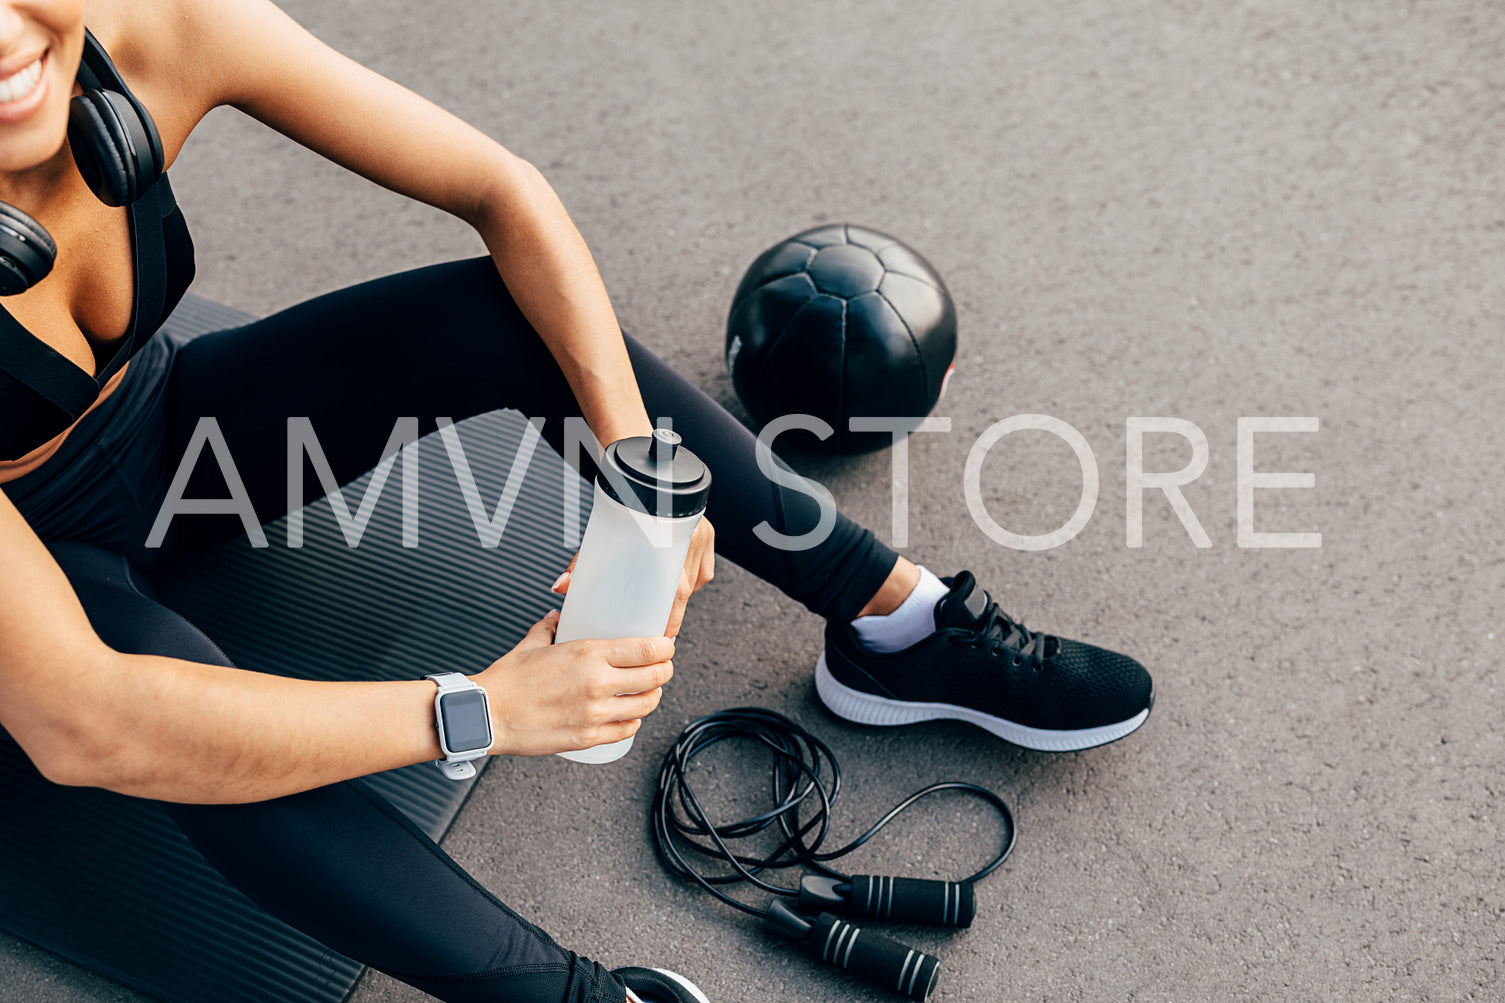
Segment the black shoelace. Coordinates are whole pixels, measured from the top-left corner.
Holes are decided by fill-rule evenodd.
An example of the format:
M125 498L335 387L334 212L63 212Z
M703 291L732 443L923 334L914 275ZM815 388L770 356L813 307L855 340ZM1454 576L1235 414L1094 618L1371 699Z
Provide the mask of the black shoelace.
M1018 666L1026 659L1032 660L1037 668L1054 655L1059 645L1049 643L1055 640L1051 635L1028 630L1023 623L1010 618L989 595L985 608L975 625L976 640L969 642L978 649L989 643L995 652L1005 648L1014 650L1013 665Z

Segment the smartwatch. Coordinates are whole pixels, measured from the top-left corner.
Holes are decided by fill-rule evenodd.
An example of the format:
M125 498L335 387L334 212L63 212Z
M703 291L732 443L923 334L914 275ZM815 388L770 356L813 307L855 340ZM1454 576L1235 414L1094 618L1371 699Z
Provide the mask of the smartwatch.
M446 672L424 676L437 684L438 690L435 699L436 727L444 759L434 761L436 765L447 778L457 781L473 778L478 774L472 761L485 757L494 743L486 691L461 672Z

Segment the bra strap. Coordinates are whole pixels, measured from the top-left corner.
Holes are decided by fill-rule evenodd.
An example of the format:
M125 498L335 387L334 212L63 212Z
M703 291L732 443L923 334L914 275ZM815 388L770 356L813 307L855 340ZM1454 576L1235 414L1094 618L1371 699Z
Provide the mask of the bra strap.
M101 386L85 371L55 349L30 333L4 309L0 306L0 370L55 405L75 420L96 401Z
M0 370L68 413L75 420L97 400L100 391L160 326L166 293L167 265L163 221L177 209L175 198L165 175L127 209L135 277L133 305L129 333L96 378L26 330L0 305ZM77 79L86 87L107 86L130 93L102 46L86 29L86 46Z
M135 277L132 313L127 337L122 340L110 360L96 378L29 332L0 305L0 370L67 412L75 420L96 401L103 387L155 332L161 323L166 294L167 267L163 220L178 208L165 176L128 209Z
M164 176L129 208L129 216L135 275L134 299L129 334L96 378L97 388L101 388L155 332L161 323L166 294L167 264L163 221L176 209L176 200Z

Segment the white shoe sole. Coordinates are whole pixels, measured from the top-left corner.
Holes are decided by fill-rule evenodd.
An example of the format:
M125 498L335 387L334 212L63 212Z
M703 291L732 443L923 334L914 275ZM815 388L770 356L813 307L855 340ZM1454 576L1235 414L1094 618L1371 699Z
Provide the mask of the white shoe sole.
M835 679L827 665L823 650L816 665L817 691L823 703L837 716L857 723L879 726L896 726L935 720L961 720L982 728L1012 744L1037 751L1056 752L1078 751L1113 742L1130 734L1144 723L1150 712L1149 707L1126 721L1094 728L1074 730L1051 730L1026 727L973 709L958 705L901 701L869 694L850 688Z
M711 1003L700 989L683 976L672 971L661 969L652 969L671 979L680 985L691 994L698 1003Z

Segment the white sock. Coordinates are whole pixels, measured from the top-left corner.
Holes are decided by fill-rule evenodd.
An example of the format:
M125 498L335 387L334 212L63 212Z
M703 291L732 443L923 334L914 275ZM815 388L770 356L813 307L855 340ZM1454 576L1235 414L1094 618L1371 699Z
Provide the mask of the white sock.
M894 652L909 647L937 629L934 614L935 605L947 594L948 589L939 579L924 567L919 566L920 578L912 592L897 609L887 615L871 615L859 617L851 622L859 640L866 649L876 652Z

